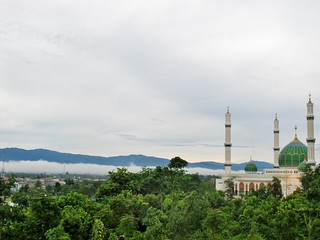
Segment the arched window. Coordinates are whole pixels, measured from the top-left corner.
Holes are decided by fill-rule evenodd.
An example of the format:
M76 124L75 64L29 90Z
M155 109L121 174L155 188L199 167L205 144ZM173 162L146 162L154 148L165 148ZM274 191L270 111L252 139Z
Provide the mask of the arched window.
M244 184L245 183L241 182L239 184L239 192L240 194L244 193Z
M251 182L249 185L249 189L250 193L252 191L254 191L254 183Z

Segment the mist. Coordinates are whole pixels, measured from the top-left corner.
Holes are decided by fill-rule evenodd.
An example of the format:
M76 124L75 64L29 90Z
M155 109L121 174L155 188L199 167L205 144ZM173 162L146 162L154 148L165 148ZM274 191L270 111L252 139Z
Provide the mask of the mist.
M11 172L16 173L20 172L29 173L36 173L59 174L63 174L67 172L71 174L91 174L106 175L110 171L116 170L117 168L121 168L121 166L102 165L94 164L85 164L81 163L75 164L63 164L54 162L50 162L43 160L37 161L11 161L5 162L4 166L5 172ZM186 168L186 171L191 174L198 173L202 175L215 175L220 174L224 172L224 170L215 170L203 168ZM135 173L141 171L142 167L132 164L129 166L124 166L129 172L133 172Z

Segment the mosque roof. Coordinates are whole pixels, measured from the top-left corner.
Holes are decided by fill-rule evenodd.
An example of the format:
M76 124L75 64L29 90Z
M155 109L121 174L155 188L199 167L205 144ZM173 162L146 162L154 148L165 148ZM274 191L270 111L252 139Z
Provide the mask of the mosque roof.
M246 173L247 172L257 172L258 169L255 163L254 164L252 160L250 160L246 165L244 169Z
M295 137L292 142L291 142L284 147L281 151L279 157L279 166L282 167L297 167L305 160L307 160L307 148L295 135Z

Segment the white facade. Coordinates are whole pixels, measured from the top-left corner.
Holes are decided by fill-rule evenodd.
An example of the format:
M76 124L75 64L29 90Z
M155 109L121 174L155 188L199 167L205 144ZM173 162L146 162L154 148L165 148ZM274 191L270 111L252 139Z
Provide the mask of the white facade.
M274 169L265 169L261 174L253 171L247 171L243 173L232 173L231 170L231 114L228 107L226 115L225 132L225 173L221 175L221 179L216 179L216 190L226 191L227 187L225 181L231 178L234 184L234 191L235 195L239 195L258 190L262 187L272 188L273 177L278 178L281 182L283 196L291 194L299 188L301 188L301 184L300 180L303 175L303 172L299 172L298 167L286 167L279 164L279 155L280 151L279 142L279 121L276 114L274 122ZM307 155L308 157L307 162L311 167L315 167L314 146L315 142L314 133L314 125L313 104L311 100L311 96L309 96L309 100L307 104Z
M296 169L279 169L273 168L275 169L266 169L261 173L236 173L228 175L223 175L221 179L216 179L216 190L226 191L227 187L225 181L231 178L234 184L234 193L239 196L243 194L247 194L251 191L255 191L263 187L271 188L272 184L273 177L278 178L281 182L281 184L283 195L289 195L301 187L300 179L303 174Z

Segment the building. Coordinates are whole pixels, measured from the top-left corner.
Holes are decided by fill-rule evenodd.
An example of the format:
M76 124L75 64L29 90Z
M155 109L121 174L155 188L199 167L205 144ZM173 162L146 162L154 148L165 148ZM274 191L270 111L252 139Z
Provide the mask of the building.
M232 173L231 168L232 164L231 155L232 144L231 139L231 114L228 107L225 117L225 169L225 173L221 175L221 179L216 179L216 188L223 191L228 190L225 181L231 178L234 184L234 191L236 195L246 194L251 191L257 190L265 186L271 189L273 177L278 178L281 182L283 195L287 195L291 194L301 186L300 180L308 166L315 167L315 151L314 147L315 143L314 130L314 122L313 105L310 94L307 104L307 113L306 117L307 123L307 134L306 145L299 140L297 134L297 129L295 126L295 138L280 151L279 140L279 121L277 115L275 116L274 123L274 145L273 149L274 153L274 168L270 169L264 169L262 173L257 173L257 167L251 159L250 160L245 167L244 173Z

